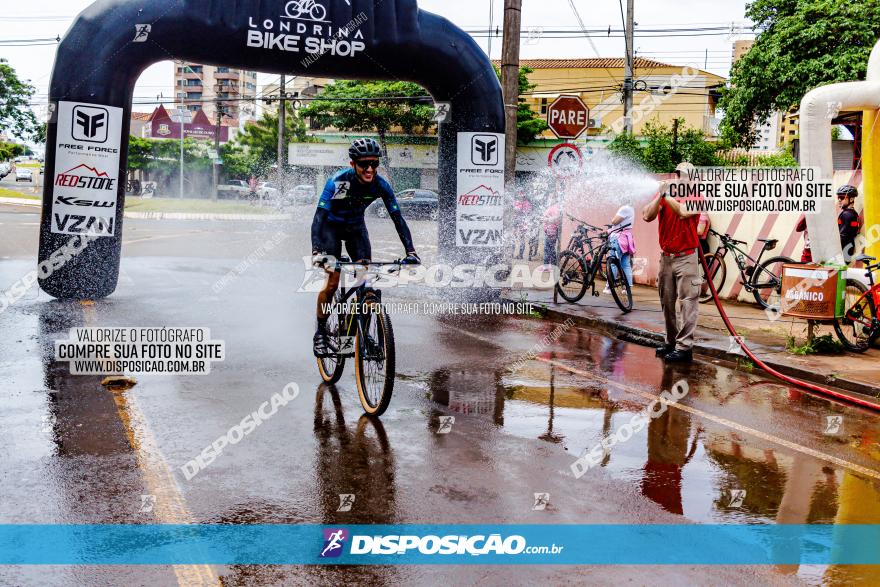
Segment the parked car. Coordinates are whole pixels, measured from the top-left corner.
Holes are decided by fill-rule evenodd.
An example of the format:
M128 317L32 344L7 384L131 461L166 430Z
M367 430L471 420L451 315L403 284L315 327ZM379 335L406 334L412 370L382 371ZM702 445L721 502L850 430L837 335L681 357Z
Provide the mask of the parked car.
M0 180L10 174L12 170L12 166L8 163L0 163Z
M411 189L404 190L396 194L396 198L403 214L406 219L424 219L437 220L439 216L439 197L437 193L433 191L424 189ZM381 200L377 200L367 209L380 218L388 217L388 213L384 204Z
M306 184L296 186L285 194L285 203L288 205L312 205L317 203L317 193L315 185L304 185Z
M217 186L218 199L247 199L252 191L245 180L230 180L225 183Z
M281 195L281 191L273 182L260 182L257 187L257 192L259 199L264 200L276 201L280 199Z
M33 173L32 169L28 168L19 168L16 172L16 182L23 181L33 182Z

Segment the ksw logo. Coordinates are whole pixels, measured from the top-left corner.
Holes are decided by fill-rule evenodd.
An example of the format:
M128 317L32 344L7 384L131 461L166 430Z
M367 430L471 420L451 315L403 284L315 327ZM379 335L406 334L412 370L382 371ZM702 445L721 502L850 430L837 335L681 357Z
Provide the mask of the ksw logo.
M57 175L55 183L56 186L77 188L82 189L88 189L112 191L116 189L115 184L116 180L109 177L108 173L99 171L94 167L89 166L85 164L81 164L75 167Z
M487 222L497 222L503 220L502 216L489 216L474 214L460 214L460 221Z
M496 244L500 246L501 242L501 230L474 229L468 230L459 229L459 235L464 245L479 246L488 246Z
M350 182L344 181L335 182L335 189L334 194L332 199L343 199L347 198L350 188Z
M491 135L475 135L472 140L472 162L474 165L487 166L494 166L498 164L498 138Z
M90 200L86 199L78 199L68 196L57 196L54 203L71 206L93 207L98 208L111 208L115 207L115 202Z
M86 106L75 106L73 110L72 135L73 139L86 142L103 143L107 141L108 135L108 131L107 126L109 118L109 112L105 108Z
M62 215L55 213L53 219L58 232L65 234L83 234L88 233L93 234L114 235L114 218L108 217L73 215L66 214Z

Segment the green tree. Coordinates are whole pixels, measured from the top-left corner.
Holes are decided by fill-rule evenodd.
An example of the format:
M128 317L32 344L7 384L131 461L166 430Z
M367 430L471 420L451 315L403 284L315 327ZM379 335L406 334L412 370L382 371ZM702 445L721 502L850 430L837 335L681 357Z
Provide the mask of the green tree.
M614 137L607 147L610 152L618 156L629 160L639 164L643 164L643 149L640 141L633 135L624 131Z
M708 141L700 130L684 126L683 119L679 119L679 127L677 140L672 128L653 121L646 122L643 131L643 142L629 133L618 134L608 146L608 150L619 156L627 158L642 165L652 173L671 173L679 162L687 161L697 166L714 166L722 164L716 152L718 148L715 143Z
M537 87L535 84L531 84L527 76L535 70L525 67L520 67L518 79L519 87L519 93L517 113L517 144L524 145L533 141L543 132L549 128L544 118L533 110L522 96L529 93ZM499 80L501 79L501 73L499 69L495 67Z
M856 2L849 0L756 0L747 5L746 15L760 32L753 47L732 68L729 88L724 89L720 104L725 114L722 124L725 128L724 137L735 146L751 147L756 139L754 122L764 123L774 111L787 111L798 103L807 91L823 84L865 79L867 59L880 31L880 3L875 0Z
M235 139L238 146L246 147L248 154L232 150L228 152L236 160L236 164L247 165L250 169L248 174L252 172L263 176L273 164L277 164L278 134L278 114L266 112L259 121L247 124L242 133ZM297 142L307 142L313 139L307 135L307 129L302 116L296 113L291 103L286 101L285 136L287 140ZM227 169L227 173L231 175L238 175L238 173L233 173ZM223 166L227 165L225 154Z
M19 156L25 154L26 148L20 144L0 142L0 161L5 161Z
M29 103L35 91L34 87L21 81L14 70L5 59L0 58L0 131L6 132L10 131L22 138L33 138L38 137L39 125L36 118L30 108Z
M416 83L397 81L361 81L341 80L328 85L320 96L301 110L301 116L309 118L320 127L333 127L348 132L377 132L382 149L387 153L387 137L392 128L399 127L408 135L417 131L426 134L434 128L434 108L428 103L430 99L424 89Z

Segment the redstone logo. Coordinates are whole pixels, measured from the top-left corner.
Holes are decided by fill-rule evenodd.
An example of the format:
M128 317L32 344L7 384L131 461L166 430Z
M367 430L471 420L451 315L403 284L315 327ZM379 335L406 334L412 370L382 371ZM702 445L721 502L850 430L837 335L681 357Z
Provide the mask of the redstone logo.
M96 169L85 164L80 165L57 175L55 185L62 187L69 187L81 189L88 189L112 191L116 189L115 184L116 180L109 177L106 172L101 172Z

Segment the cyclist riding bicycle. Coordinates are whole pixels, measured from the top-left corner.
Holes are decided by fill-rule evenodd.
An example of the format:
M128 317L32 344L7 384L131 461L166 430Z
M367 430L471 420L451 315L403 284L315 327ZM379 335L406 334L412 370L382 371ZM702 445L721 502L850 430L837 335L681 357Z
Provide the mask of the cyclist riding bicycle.
M371 258L371 246L364 216L366 208L377 199L382 199L406 252L405 264L419 264L420 260L415 250L410 231L402 215L391 185L377 173L381 151L379 144L374 139L362 138L352 142L349 151L351 161L350 168L341 170L329 179L318 202L311 231L313 262L316 266L324 267L329 275L324 289L319 293L317 303L317 328L314 338L314 353L316 357L326 357L332 353L327 332L328 309L339 286L340 274L326 267L328 256L341 257L343 241L348 257L359 262L369 262Z

